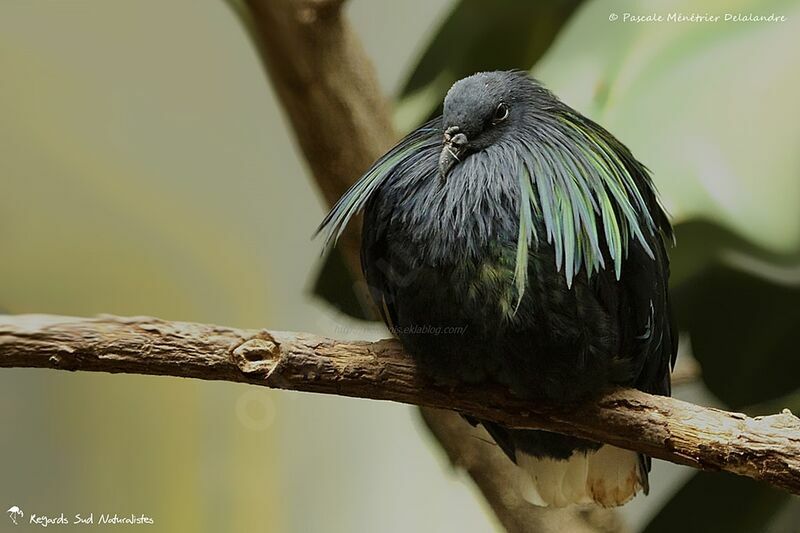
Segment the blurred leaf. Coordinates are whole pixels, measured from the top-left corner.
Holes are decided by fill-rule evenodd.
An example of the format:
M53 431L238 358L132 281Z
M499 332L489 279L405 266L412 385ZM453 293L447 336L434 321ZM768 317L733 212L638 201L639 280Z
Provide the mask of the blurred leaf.
M712 222L700 219L695 219L675 225L676 245L670 250L671 266L671 286L677 287L697 276L701 275L708 269L721 262L732 261L734 257L741 257L743 253L748 257L756 258L761 262L774 268L790 269L796 265L800 265L800 252L793 254L781 254L769 251L756 245L732 231ZM768 268L762 268L761 276L769 276ZM796 278L800 279L800 272Z
M795 390L798 384L795 377L800 371L800 358L794 357L800 320L800 254L791 257L773 253L756 246L731 231L709 222L697 220L676 225L677 246L672 250L672 291L675 309L681 329L690 333L693 354L702 365L704 380L711 391L729 406L736 408L773 401Z
M339 249L334 249L326 255L313 287L313 294L321 298L335 307L340 311L350 316L366 320L373 318L361 303L354 288L355 282L348 269L342 257Z
M674 288L672 292L675 308L681 329L689 331L694 355L701 364L705 383L711 391L729 406L736 408L767 401L794 391L798 385L797 377L800 373L800 357L796 357L800 324L800 281L794 284L784 284L757 275L754 271L746 272L732 264L716 264Z
M751 416L761 416L770 415L781 412L785 409L789 409L793 413L800 413L800 388L798 388L787 395L772 399L756 404L747 406L741 410Z
M645 529L645 533L673 533L677 531L684 533L702 532L751 533L767 531L774 516L782 511L788 505L792 505L792 498L789 494L747 478L726 473L708 472L698 472L689 481L656 516ZM779 533L779 529L774 529L775 533Z
M800 498L795 496L790 499L776 514L764 531L764 533L797 533L800 528Z
M486 70L529 69L547 49L563 25L583 0L556 0L545 2L528 2L516 0L460 0L435 34L401 92L401 98L396 116L399 130L406 132L439 111L446 92L454 82L473 73Z
M785 23L686 23L639 24L609 21L609 13L652 13L652 3L642 0L589 2L577 13L533 72L565 101L601 123L622 140L652 171L667 206L678 222L702 217L729 229L764 248L779 253L795 253L800 247L800 109L795 102L800 91L800 69L787 67L800 61L796 27ZM704 6L704 12L777 13L792 19L800 18L800 3L780 0L739 0ZM666 0L658 3L658 13L693 13L697 4L688 0Z

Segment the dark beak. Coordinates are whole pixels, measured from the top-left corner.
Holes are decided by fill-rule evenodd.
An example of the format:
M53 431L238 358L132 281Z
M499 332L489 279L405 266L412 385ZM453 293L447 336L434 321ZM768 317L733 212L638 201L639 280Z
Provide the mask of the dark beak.
M454 165L462 160L465 155L468 142L468 138L464 134L460 132L458 127L453 126L448 128L445 132L444 137L444 142L439 160L439 168L440 178L443 182Z

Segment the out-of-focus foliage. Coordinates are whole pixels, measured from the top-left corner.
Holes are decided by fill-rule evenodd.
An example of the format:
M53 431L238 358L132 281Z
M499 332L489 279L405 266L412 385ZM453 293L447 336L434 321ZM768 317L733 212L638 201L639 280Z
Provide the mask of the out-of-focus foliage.
M542 2L530 2L515 0L493 0L490 4L483 0L463 0L457 4L433 37L401 92L396 116L400 132L410 130L441 109L442 96L455 81L476 72L486 70L528 69L548 48L562 26L583 0L557 0Z
M703 370L704 384L723 404L735 409L754 410L798 405L800 396L800 358L798 354L800 315L800 107L796 102L800 89L800 40L796 20L800 19L800 2L772 0L705 1L663 0L587 1L561 26L574 7L571 3L529 2L479 2L461 1L440 29L409 79L398 106L398 123L403 131L440 109L442 100L452 81L479 70L532 66L532 73L569 104L604 125L648 165L676 226L677 246L671 251L673 301L679 324ZM775 514L798 501L749 480L705 473L695 475L649 526L648 531L685 530L687 517L692 517L692 531L765 531ZM781 14L788 22L755 22L635 23L622 20L624 13ZM556 38L540 61L535 61L556 30ZM318 288L330 287L332 278L322 277ZM749 504L732 507L732 501L745 501ZM523 31L536 26L538 34Z
M705 384L729 407L741 409L788 395L799 388L800 360L797 356L800 298L800 268L768 252L750 252L753 246L718 226L704 222L686 222L677 227L678 248L673 252L675 266L682 275L674 277L672 292L681 329L690 332L693 351L702 363ZM781 407L794 407L794 403L786 403Z
M782 518L784 512L794 513L790 495L779 490L756 483L751 480L726 473L716 473L700 472L691 478L681 491L661 510L648 526L647 533L674 533L678 531L694 532L755 533L771 531L778 533L795 533L797 528L787 529Z

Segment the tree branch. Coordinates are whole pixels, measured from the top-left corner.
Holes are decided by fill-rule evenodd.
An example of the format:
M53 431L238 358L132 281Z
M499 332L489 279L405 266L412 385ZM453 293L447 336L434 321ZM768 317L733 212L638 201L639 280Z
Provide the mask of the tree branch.
M710 470L722 470L760 480L800 495L800 420L789 412L758 418L694 405L673 398L654 396L632 389L616 389L587 404L567 406L544 405L518 399L499 386L437 383L421 373L396 340L374 342L338 341L310 334L237 329L210 325L165 321L147 317L86 319L41 315L0 316L0 367L30 367L160 375L240 382L273 388L385 400L458 411L511 427L544 429L624 447L679 464Z

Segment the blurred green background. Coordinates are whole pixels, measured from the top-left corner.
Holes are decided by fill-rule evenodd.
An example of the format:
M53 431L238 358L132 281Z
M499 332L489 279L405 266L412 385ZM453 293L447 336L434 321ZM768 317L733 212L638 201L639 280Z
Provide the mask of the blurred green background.
M156 315L163 318L314 332L341 337L380 338L383 327L345 316L309 290L316 285L324 295L349 285L326 274L318 281L320 244L309 238L325 211L244 29L224 0L0 0L0 310L13 313ZM702 364L703 381L677 389L678 397L760 414L800 405L800 108L800 1L608 1L352 0L346 9L388 93L397 95L396 122L402 132L434 113L451 82L478 69L528 68L570 104L611 129L651 170L677 225L678 245L673 251L673 288L686 351ZM156 531L310 531L314 532L493 531L498 525L469 481L450 468L409 407L383 403L258 390L237 385L151 377L74 374L36 370L3 370L0 379L0 505L37 513L144 513L154 518ZM623 516L634 531L800 531L799 500L747 480L656 463L652 494L623 508ZM625 13L748 13L786 16L786 22L632 23L621 20ZM0 531L13 526L0 516Z

